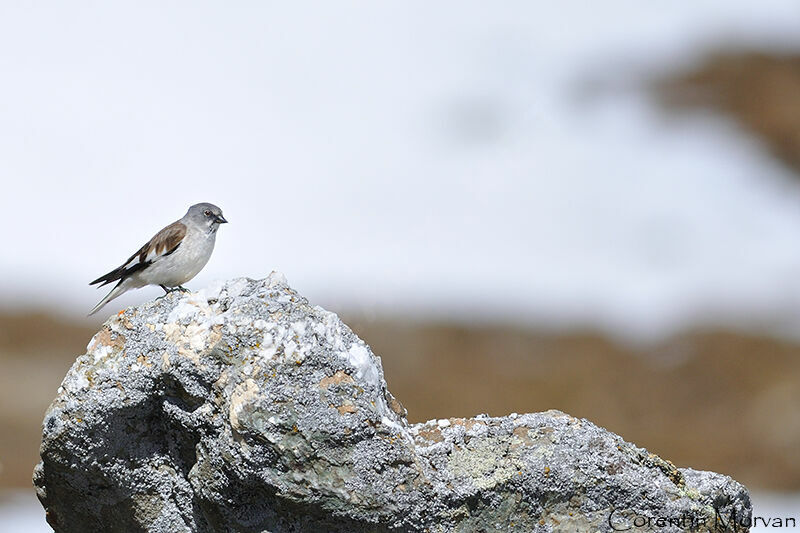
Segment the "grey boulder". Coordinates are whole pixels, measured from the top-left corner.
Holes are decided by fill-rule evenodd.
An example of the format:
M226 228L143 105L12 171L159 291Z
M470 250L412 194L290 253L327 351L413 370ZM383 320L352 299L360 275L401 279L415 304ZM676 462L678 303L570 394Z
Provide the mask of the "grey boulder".
M443 532L519 531L523 532L656 531L745 531L751 512L747 489L724 475L678 468L594 424L556 411L496 418L449 419L409 425L402 406L387 390L379 357L332 313L313 305L291 289L279 273L262 280L236 279L190 294L176 294L127 310L109 319L70 369L44 419L41 459L34 472L35 487L55 532Z

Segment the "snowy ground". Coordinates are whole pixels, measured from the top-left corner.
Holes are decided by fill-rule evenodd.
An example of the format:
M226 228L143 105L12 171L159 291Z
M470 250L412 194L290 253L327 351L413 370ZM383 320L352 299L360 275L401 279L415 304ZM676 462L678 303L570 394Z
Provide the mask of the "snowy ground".
M666 120L631 80L692 62L707 50L730 43L782 49L800 48L800 8L795 0L747 2L707 1L659 5L619 0L592 12L585 2L485 4L481 2L262 4L137 3L5 4L0 8L0 101L0 165L6 226L0 258L0 307L50 305L81 315L103 296L86 282L118 265L160 227L181 216L190 202L213 201L232 223L222 228L213 260L190 286L198 288L212 280L281 270L295 287L321 305L372 312L425 312L471 320L494 319L559 326L582 323L633 336L660 334L697 321L791 329L800 313L800 187L761 147L725 120L700 114L677 122ZM160 290L146 289L120 299L108 312L159 294ZM594 98L586 89L598 81L614 89Z
M48 533L53 531L44 520L44 511L32 491L18 492L3 494L0 500L0 533ZM754 509L754 516L760 516L768 519L792 517L800 523L800 494L787 494L753 493L752 498ZM763 533L779 531L783 528L767 527L760 525L749 529L754 533Z

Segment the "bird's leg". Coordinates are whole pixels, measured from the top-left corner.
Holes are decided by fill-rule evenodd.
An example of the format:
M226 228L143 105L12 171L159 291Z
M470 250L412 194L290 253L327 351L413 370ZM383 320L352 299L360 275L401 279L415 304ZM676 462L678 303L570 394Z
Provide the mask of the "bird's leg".
M165 292L165 294L160 296L156 298L156 301L160 300L164 298L171 292L172 292L170 289L163 285L159 285Z
M183 292L191 292L190 290L182 286L170 287L169 288L162 284L158 285L165 291L165 295L161 296L163 297L170 293L178 291Z

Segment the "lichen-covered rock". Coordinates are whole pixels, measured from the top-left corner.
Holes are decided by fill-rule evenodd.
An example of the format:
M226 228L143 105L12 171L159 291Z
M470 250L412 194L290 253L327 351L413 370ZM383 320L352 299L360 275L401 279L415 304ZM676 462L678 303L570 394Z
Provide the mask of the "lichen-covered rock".
M402 406L387 391L379 358L333 314L310 304L289 287L279 274L263 280L239 279L188 295L171 294L160 300L129 309L108 320L70 370L44 420L41 461L33 475L38 494L55 532L280 532L483 531L566 532L631 530L640 531L744 531L735 524L749 520L750 506L747 490L727 476L678 468L588 422L555 411L500 418L449 419L409 426Z

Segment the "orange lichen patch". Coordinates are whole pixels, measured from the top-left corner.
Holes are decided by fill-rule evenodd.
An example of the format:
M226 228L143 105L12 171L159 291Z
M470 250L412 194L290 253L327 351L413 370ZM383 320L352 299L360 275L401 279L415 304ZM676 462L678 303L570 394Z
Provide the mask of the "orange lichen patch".
M467 430L471 430L477 426L485 426L486 424L482 421L480 420L468 419L465 425L465 426Z
M121 335L114 333L114 337L112 337L112 332L108 327L103 327L93 338L89 346L89 352L100 346L111 346L117 348L122 348L125 343L125 337Z
M341 406L337 407L337 411L338 411L340 415L348 414L352 414L357 412L358 408L349 401L345 401Z
M683 475L671 461L662 458L654 454L650 453L650 460L678 487L685 487L685 481Z
M530 428L521 425L514 428L513 432L513 436L523 440L527 444L533 443L530 437Z
M450 418L448 420L451 426L463 426L467 431L471 430L477 426L485 425L485 422L481 420L470 419L464 418Z
M444 438L439 428L435 427L430 429L421 429L418 434L418 437L429 441L438 442L443 442Z
M327 388L332 385L336 385L344 383L354 383L354 379L348 374L341 370L339 370L332 376L327 376L321 379L318 385L321 388Z
M512 451L522 447L527 447L533 444L534 440L530 436L530 428L523 426L518 426L513 429L511 440L509 447Z
M545 427L541 427L536 430L537 434L542 435L549 435L553 434L556 430L552 427L546 426Z
M407 416L407 411L403 405L393 396L389 394L387 399L387 403L389 407L394 413L403 418Z

